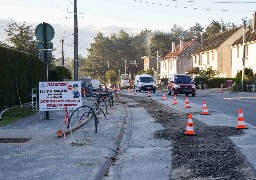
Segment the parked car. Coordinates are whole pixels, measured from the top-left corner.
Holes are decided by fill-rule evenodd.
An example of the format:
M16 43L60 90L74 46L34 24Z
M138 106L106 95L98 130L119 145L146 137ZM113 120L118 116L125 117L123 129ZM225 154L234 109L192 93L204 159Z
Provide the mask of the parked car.
M196 94L196 88L190 75L184 74L174 74L174 76L173 74L169 80L168 91L169 91L168 95L170 95L185 94L187 97L190 93L194 98Z
M91 83L91 78L82 78L80 79L81 83L81 89L82 97L86 96L92 93L93 89L92 82Z

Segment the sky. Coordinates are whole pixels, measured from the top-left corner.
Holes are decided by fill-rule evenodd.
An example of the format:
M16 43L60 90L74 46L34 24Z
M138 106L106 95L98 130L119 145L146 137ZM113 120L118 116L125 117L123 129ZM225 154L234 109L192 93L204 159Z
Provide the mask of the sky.
M233 22L237 25L242 24L242 18L252 19L252 15L256 10L256 0L241 1L236 0L150 0L77 0L78 22L78 27L79 31L78 35L79 41L78 48L78 53L85 57L88 55L87 48L90 48L90 44L94 42L94 38L101 31L106 37L113 33L117 33L122 29L131 34L135 35L145 29L156 31L169 32L172 27L175 24L186 29L198 23L205 28L214 20L219 22L222 20L226 23ZM61 39L64 39L64 49L65 57L69 57L73 58L74 54L73 40L74 22L73 16L74 8L74 0L0 0L0 41L5 42L7 37L5 30L8 24L14 22L22 23L24 22L34 28L39 24L43 22L49 23L55 29L55 35L52 41L55 49L53 53L57 58L61 56Z

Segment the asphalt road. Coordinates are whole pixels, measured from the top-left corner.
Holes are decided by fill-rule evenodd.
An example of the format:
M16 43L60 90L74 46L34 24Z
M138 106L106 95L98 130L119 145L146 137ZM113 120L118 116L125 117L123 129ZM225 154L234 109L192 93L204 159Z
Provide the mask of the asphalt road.
M234 123L236 123L238 117L239 109L242 108L246 124L252 128L256 128L256 93L250 92L236 92L236 93L229 91L224 91L220 94L219 89L211 89L209 90L197 90L197 94L196 97L189 96L189 101L191 105L200 106L202 110L203 101L206 100L207 104L208 110L212 112L217 112L234 118ZM150 92L151 98L162 101L162 96L163 94L161 90L159 90L154 93ZM177 94L177 98L179 102L185 104L185 95L181 94ZM136 96L144 97L143 96L147 97L147 92L136 92ZM168 96L166 92L167 101L168 100L173 102L173 96ZM123 90L122 94L123 93L127 94L127 90ZM133 89L129 94L134 95Z

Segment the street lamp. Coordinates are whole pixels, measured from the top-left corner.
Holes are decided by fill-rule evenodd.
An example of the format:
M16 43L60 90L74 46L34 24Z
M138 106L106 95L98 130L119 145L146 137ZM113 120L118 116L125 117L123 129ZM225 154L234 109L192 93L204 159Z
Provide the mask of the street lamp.
M242 92L244 89L244 82L245 68L245 57L246 59L245 55L246 49L246 44L245 46L246 42L246 36L245 38L246 34L246 18L244 18L242 19L243 23L243 50L242 65L243 63L242 70Z

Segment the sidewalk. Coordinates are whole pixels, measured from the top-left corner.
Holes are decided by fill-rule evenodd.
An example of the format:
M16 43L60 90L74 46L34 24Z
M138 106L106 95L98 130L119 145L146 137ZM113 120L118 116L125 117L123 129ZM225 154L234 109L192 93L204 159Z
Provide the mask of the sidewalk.
M126 110L122 104L114 103L114 107L110 108L108 106L108 113L105 118L102 112L97 115L99 121L97 134L95 131L95 124L94 117L81 127L64 138L57 138L57 130L65 128L64 122L65 112L61 111L50 112L50 119L48 120L42 119L44 114L37 114L0 128L0 136L1 140L9 138L28 138L18 140L29 140L25 142L17 141L17 139L11 139L17 142L15 143L0 143L0 150L1 154L0 159L1 162L0 167L0 179L59 179L95 179L104 175L104 169L111 162L111 158L114 154L120 142L120 134L122 132L126 117ZM87 98L84 104L91 106L96 105L92 98ZM101 109L105 112L105 106Z

